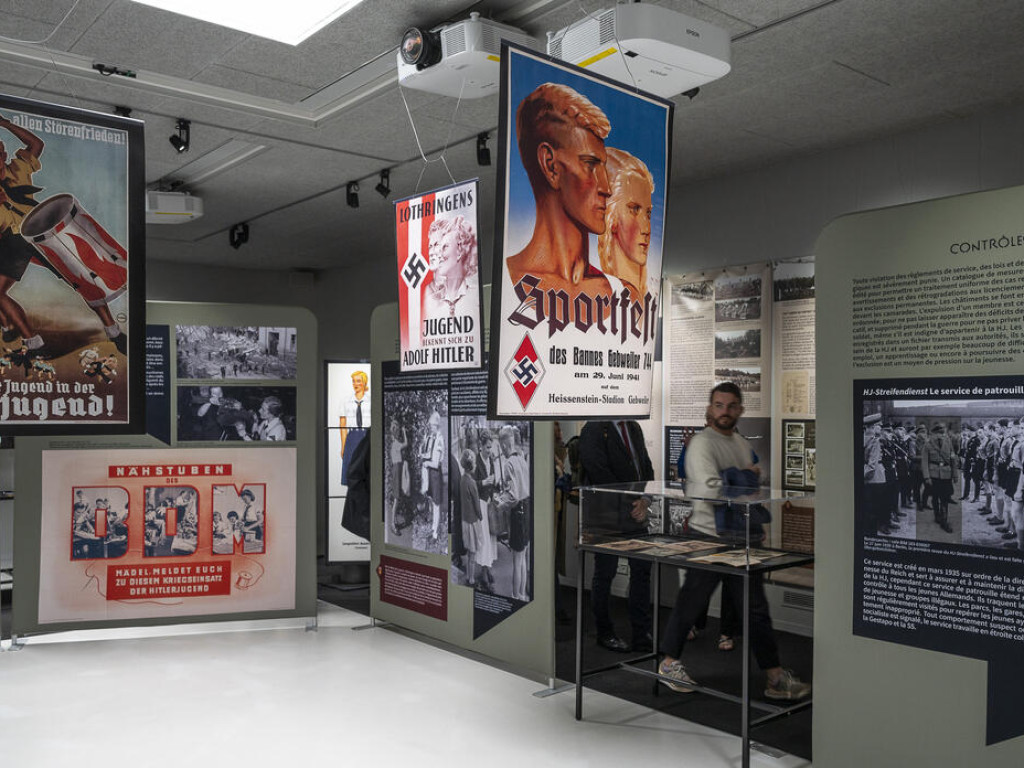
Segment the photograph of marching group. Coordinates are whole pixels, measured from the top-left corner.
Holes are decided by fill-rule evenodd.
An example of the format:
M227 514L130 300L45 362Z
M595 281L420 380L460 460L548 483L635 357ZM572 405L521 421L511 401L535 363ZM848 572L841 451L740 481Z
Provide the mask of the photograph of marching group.
M532 599L532 558L533 522L531 465L532 461L532 423L488 421L482 416L453 416L451 428L453 469L451 473L452 553L451 582L526 603Z
M1021 469L1024 462L1024 401L1018 400L865 400L862 416L863 444L863 488L861 512L865 535L901 538L1014 551L1024 550L1024 492Z

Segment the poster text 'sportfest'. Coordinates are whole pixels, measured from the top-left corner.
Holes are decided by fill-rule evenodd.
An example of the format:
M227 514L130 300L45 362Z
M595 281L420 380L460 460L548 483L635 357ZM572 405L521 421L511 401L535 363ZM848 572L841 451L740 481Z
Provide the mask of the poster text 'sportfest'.
M0 96L0 386L0 428L38 434L58 431L123 431L132 420L141 421L141 398L129 408L129 394L140 395L142 390L133 384L128 338L142 333L141 284L143 261L139 189L143 186L136 159L142 152L142 125L135 121Z
M577 68L513 46L503 48L500 135L504 164L499 170L499 222L493 275L496 294L492 306L492 369L489 383L491 416L513 418L647 417L650 412L656 329L658 319L673 104L600 78Z
M43 451L42 460L43 485L38 619L40 624L177 617L291 609L295 607L296 479L295 447L245 449Z
M476 179L395 202L400 323L401 365L402 371L425 370L479 369L482 365L482 347L483 325L481 321L482 296L479 269L478 224L477 214L478 186Z

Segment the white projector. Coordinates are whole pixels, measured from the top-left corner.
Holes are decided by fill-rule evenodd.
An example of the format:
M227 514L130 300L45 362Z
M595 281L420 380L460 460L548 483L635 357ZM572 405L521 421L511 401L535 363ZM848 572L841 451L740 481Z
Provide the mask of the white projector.
M726 30L666 8L646 3L630 3L600 12L555 33L548 33L547 54L653 94L667 98L680 94L725 76L730 70L730 39Z
M203 203L202 198L181 192L148 191L146 197L146 222L158 224L177 224L189 222L203 215Z
M537 40L516 28L482 19L475 12L470 14L470 19L426 32L414 27L405 33L397 55L399 83L403 86L451 97L480 98L499 93L501 39L536 49Z

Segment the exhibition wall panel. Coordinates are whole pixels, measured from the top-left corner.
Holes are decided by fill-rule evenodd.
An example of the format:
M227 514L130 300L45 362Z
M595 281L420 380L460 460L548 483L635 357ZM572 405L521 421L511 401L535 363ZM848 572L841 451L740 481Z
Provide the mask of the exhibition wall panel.
M373 403L373 421L385 428L371 431L371 616L512 665L543 680L554 677L554 609L553 430L549 424L486 419L486 372L398 372L399 324L397 303L379 307L372 318L372 379L379 383ZM484 292L484 318L488 317L489 290ZM467 524L476 510L480 518L475 527Z
M1020 225L1024 186L848 215L828 225L817 244L816 279L820 311L817 325L819 488L830 513L819 517L816 533L818 587L815 632L815 761L829 765L1017 766L1024 760L1021 732L1024 635L1021 609L1024 569L1019 494L1019 421L1024 414L1024 329L1020 314L1020 288L1024 274L1024 239ZM907 427L922 434L921 468L928 502L901 504L892 442ZM971 437L983 431L992 461L986 461Z
M16 446L15 562L18 576L13 606L13 633L19 636L67 629L315 615L315 479L317 389L316 322L307 310L285 307L150 302L147 307L150 420L165 442L152 435L21 439Z

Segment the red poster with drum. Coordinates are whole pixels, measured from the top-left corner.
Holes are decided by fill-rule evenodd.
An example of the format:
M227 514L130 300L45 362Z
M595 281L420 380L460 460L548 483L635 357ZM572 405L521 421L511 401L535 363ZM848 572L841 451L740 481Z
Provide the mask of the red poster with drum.
M125 118L0 96L0 432L11 434L42 434L140 432L143 415L141 347L144 321L144 195L142 122Z

